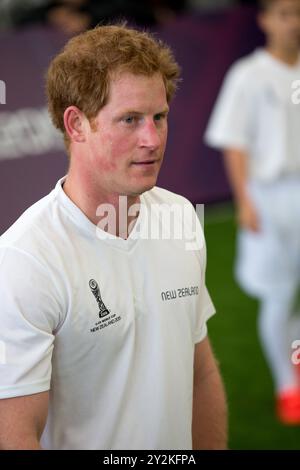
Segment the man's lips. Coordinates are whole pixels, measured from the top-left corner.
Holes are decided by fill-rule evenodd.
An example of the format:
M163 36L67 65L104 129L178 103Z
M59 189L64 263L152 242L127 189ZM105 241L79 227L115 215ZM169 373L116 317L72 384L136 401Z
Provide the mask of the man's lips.
M154 159L148 159L150 160L136 161L132 162L133 165L150 165L155 163L159 161Z

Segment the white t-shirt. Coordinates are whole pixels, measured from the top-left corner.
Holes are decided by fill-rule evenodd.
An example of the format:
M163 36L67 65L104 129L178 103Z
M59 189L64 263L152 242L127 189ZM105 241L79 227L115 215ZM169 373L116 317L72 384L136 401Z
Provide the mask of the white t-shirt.
M294 91L292 87L293 83L300 78L300 59L295 66L289 66L276 59L264 49L259 49L248 56L238 61L229 69L209 122L204 138L207 144L213 147L221 149L232 147L244 150L249 154L249 178L261 181L271 181L285 174L300 174L300 105L294 104L292 98Z
M60 180L53 191L26 211L21 217L0 239L0 339L2 347L2 364L0 363L0 398L21 396L51 390L48 419L41 441L42 446L47 449L190 449L192 445L191 434L194 345L206 336L206 321L215 311L205 285L205 243L197 250L189 250L187 241L196 233L198 241L203 239L201 226L189 202L180 196L159 188L154 188L141 196L141 211L128 240L106 235L101 230L96 233L96 227L64 193ZM168 232L166 212L170 205L176 206L175 229L179 230L185 224L187 230L181 239L167 239ZM155 239L158 227L165 229L165 239ZM153 239L146 239L150 224L153 231ZM187 218L179 214L184 207L189 209ZM152 212L153 204L163 209Z

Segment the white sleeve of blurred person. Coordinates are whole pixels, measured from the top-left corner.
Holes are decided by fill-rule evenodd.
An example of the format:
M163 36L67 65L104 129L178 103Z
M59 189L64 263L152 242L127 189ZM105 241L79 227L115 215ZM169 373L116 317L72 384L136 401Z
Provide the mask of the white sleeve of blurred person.
M251 111L252 105L249 90L250 84L248 78L248 69L244 60L240 60L232 66L231 66L225 77L212 111L204 137L206 144L214 148L221 150L230 147L248 151L251 141L251 136L250 132L251 124Z
M46 6L49 2L49 0L1 0L0 5L0 29L4 30L5 29L9 29L15 25L15 14L21 10L24 11L39 7Z

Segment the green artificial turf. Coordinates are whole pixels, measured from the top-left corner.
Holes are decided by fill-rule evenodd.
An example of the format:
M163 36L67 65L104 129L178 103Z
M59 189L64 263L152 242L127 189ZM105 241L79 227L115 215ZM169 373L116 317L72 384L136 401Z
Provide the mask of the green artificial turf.
M208 322L210 338L217 358L219 362L226 389L229 408L229 445L231 449L300 449L300 427L289 427L281 425L276 419L274 412L274 405L272 380L262 353L258 340L256 327L258 303L244 294L235 283L233 276L233 265L235 250L235 242L236 230L232 205L228 205L205 209L205 233L207 245L207 276L206 281L212 298L218 313Z

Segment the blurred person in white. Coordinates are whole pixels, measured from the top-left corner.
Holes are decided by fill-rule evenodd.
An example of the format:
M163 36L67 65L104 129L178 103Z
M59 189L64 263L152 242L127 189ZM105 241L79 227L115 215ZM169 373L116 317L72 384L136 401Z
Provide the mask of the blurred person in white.
M293 102L293 84L300 76L299 46L300 42L300 0L265 0L260 2L258 22L266 37L265 47L257 50L233 64L226 76L206 131L205 140L209 145L223 151L225 164L235 199L239 229L236 265L237 279L246 292L260 299L260 309L258 317L258 329L263 349L274 379L277 417L285 424L300 424L300 397L299 372L292 362L292 340L300 337L299 317L295 316L295 304L299 292L300 276L300 106Z
M168 47L148 34L120 25L98 27L73 38L51 62L47 76L48 106L55 126L62 131L70 159L68 174L59 180L54 190L27 210L0 239L0 339L2 346L2 362L0 372L0 448L9 449L221 449L226 447L226 407L223 386L207 333L207 321L215 311L205 284L206 252L202 229L192 205L185 198L155 186L164 155L168 128L167 115L179 76L179 67ZM184 234L178 237L179 230L170 230L167 208L175 206L186 213L175 218L176 225ZM188 251L186 243L192 235L201 242ZM150 235L169 230L172 236L165 238ZM111 223L106 224L107 210L112 214ZM129 210L122 211L124 200Z

